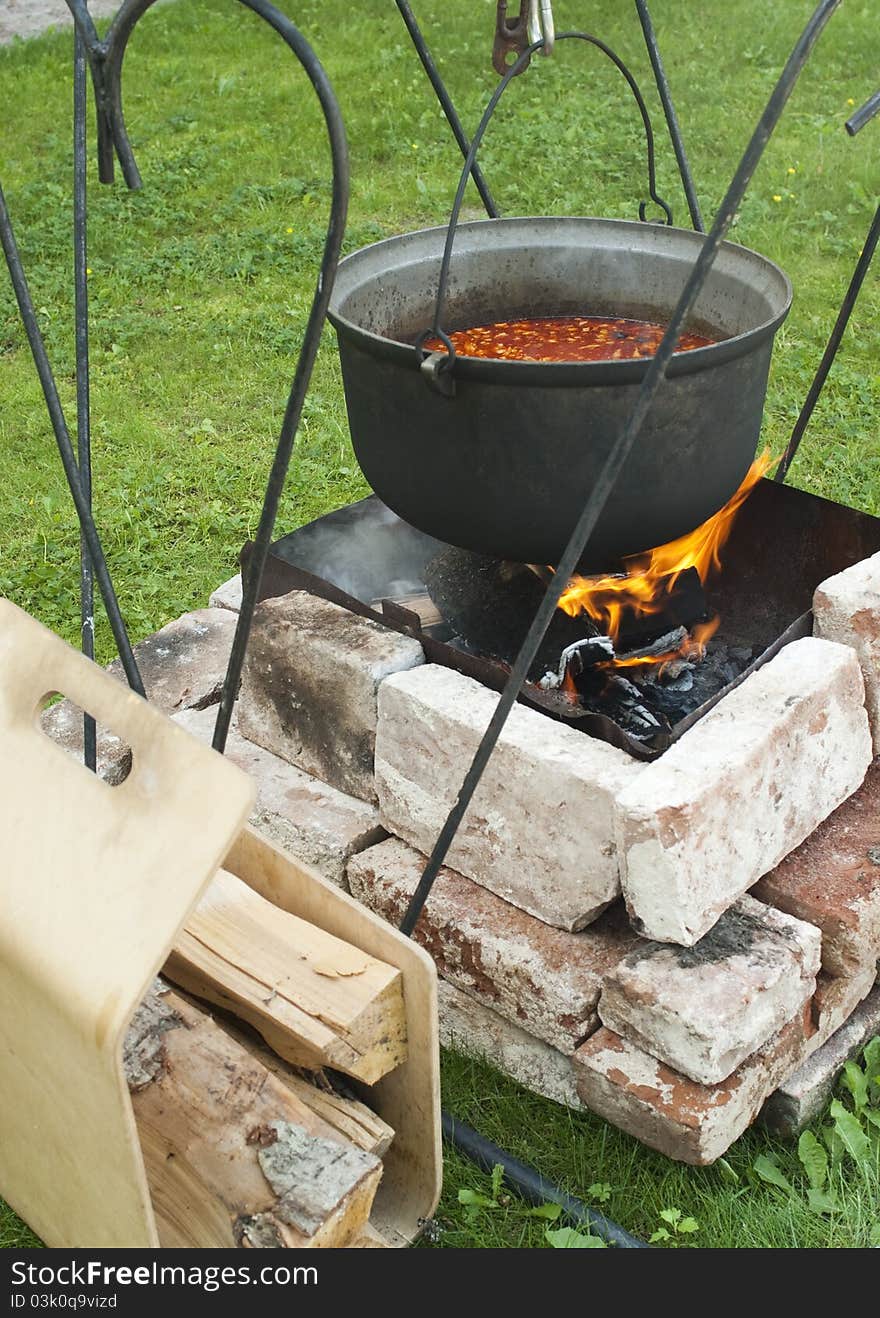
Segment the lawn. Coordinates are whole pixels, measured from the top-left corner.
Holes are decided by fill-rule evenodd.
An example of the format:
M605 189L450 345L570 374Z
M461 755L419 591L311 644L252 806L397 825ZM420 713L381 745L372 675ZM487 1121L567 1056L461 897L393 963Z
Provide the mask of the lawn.
M232 0L186 0L149 12L131 43L124 74L127 121L145 184L139 194L90 182L93 423L96 518L133 640L198 605L234 570L241 543L253 534L323 242L330 182L319 114L304 77L275 35ZM585 1198L592 1185L604 1211L630 1230L648 1236L669 1208L696 1219L700 1230L674 1239L698 1246L865 1245L880 1186L877 1147L858 1164L841 1154L836 1213L808 1209L795 1154L751 1133L731 1151L726 1166L694 1171L676 1167L600 1122L535 1099L474 1062L449 1057L444 1068L445 1106ZM876 87L880 35L870 0L848 0L824 34L740 209L732 236L781 263L795 286L795 306L777 341L765 422L765 439L779 452L788 437L876 206L878 121L850 140L843 121ZM445 221L461 162L391 0L282 0L322 57L341 102L351 145L352 185L347 251L389 234ZM645 175L639 118L612 66L570 44L512 87L485 142L484 167L503 213L636 215ZM0 50L0 171L64 404L74 416L70 219L70 35L61 32ZM705 215L711 217L796 34L813 8L811 1L655 0L654 15ZM5 485L0 500L0 590L73 642L78 637L78 531L7 279L0 278L1 438ZM880 514L880 371L877 353L880 293L875 266L791 475L794 484ZM325 333L278 524L280 534L367 491L349 445L334 338ZM484 0L416 0L416 10L467 125L472 128L496 80L488 60L494 2ZM658 185L682 225L688 217L650 77L634 6L602 0L589 6L556 0L559 30L587 21L643 76L658 138ZM461 1188L487 1194L488 1179L451 1155L441 1217L441 1244L542 1244L545 1224L513 1205L469 1209L456 1198ZM790 1194L749 1170L773 1151L795 1186ZM17 1243L23 1228L0 1212L0 1242ZM98 624L99 658L113 654L108 627Z

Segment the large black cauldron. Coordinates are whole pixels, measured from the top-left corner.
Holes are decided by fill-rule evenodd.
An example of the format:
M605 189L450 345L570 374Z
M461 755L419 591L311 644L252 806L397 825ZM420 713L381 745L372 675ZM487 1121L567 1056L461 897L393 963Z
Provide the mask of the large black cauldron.
M338 335L350 427L356 455L370 486L401 518L438 539L500 558L553 565L559 558L609 449L631 412L647 360L546 364L458 357L453 365L454 396L443 396L426 379L414 341L432 324L445 227L388 239L353 254L340 264L329 313ZM692 530L721 507L738 487L753 458L760 430L773 337L791 306L791 285L779 267L750 250L725 242L716 256L688 327L722 341L674 357L641 434L597 525L581 566L587 571L615 567L621 557L651 548ZM446 331L517 316L592 314L668 321L705 237L694 232L653 224L586 218L529 218L479 221L458 227L442 326Z

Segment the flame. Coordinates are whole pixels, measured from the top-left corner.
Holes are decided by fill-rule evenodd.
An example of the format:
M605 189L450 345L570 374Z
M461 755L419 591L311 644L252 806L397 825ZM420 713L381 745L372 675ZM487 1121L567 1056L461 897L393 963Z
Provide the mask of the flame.
M569 665L566 668L563 680L561 685L561 689L571 700L579 700L579 693Z
M771 465L771 453L767 449L752 465L737 491L723 508L691 533L647 552L624 559L625 574L599 577L573 577L560 599L558 606L573 618L585 611L616 642L624 617L651 615L662 612L669 594L681 574L691 568L696 569L703 585L712 572L721 569L720 552L729 537L736 514L752 490ZM720 623L716 618L694 627L679 649L666 655L609 661L607 667L646 667L666 664L674 657L701 658L708 641Z

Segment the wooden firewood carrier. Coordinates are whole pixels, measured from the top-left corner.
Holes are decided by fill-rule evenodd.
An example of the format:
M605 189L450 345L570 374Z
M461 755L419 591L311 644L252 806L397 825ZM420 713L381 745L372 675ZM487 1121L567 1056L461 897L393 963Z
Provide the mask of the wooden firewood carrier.
M406 1060L368 1089L370 1106L394 1130L370 1222L391 1245L409 1243L436 1206L441 1181L436 974L426 953L311 869L270 845L245 826L255 789L246 775L185 732L8 602L0 601L0 711L6 862L0 871L0 1100L1 1193L49 1246L156 1247L160 1241L121 1056L128 1024L196 903L222 864L268 901L400 970L403 980L407 1036ZM63 693L125 739L132 749L132 771L119 786L110 786L49 739L39 726L39 710L50 693Z

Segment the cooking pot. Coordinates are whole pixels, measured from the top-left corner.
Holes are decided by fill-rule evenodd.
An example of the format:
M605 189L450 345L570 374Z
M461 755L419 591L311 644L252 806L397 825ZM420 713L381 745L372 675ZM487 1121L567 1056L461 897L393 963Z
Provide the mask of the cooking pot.
M456 356L439 390L436 356L425 371L426 350L416 344L434 323L438 283L447 229L440 227L386 239L357 252L340 263L328 315L337 332L350 429L357 459L371 488L404 520L441 541L503 559L555 565L612 445L632 411L648 359L543 363ZM582 571L619 568L621 558L667 542L697 527L727 502L754 458L761 424L773 338L791 306L792 287L782 270L763 256L733 243L722 243L686 328L717 340L707 346L676 354L582 559ZM668 322L705 237L695 232L659 224L590 218L505 218L460 224L456 230L441 327L448 333L474 325L522 317L590 315Z

